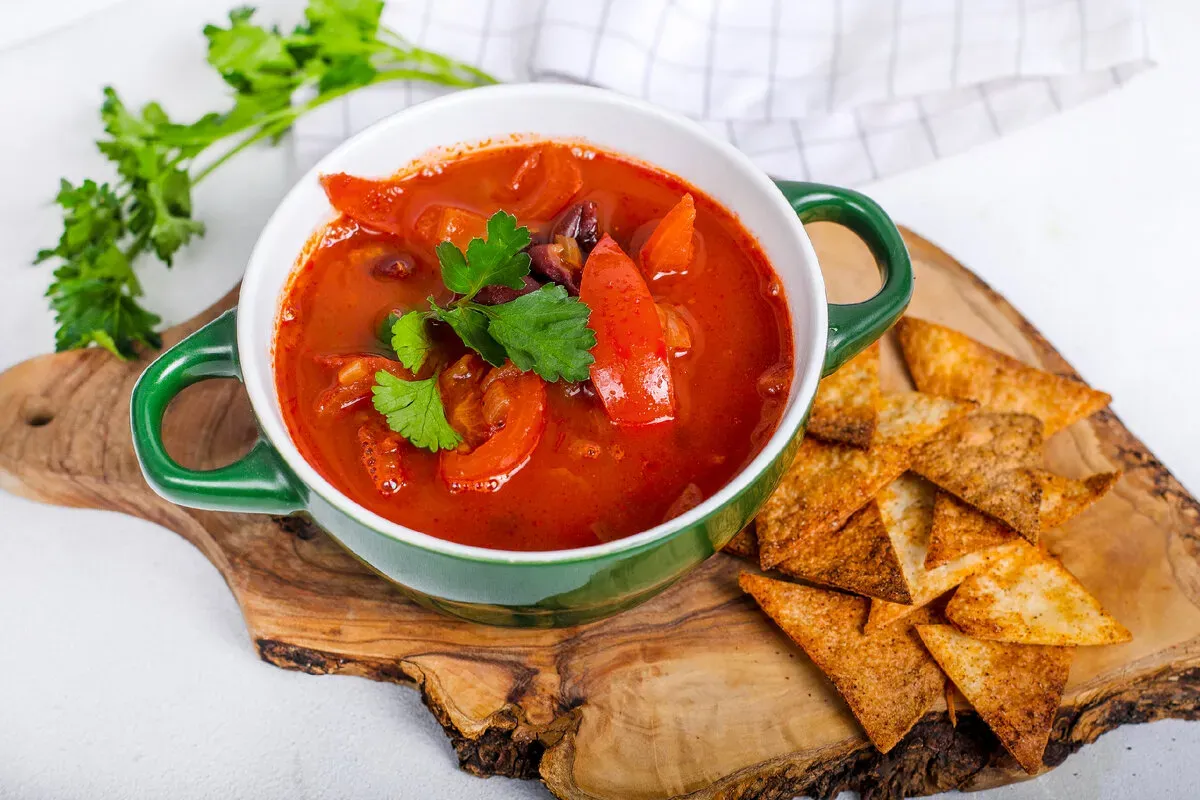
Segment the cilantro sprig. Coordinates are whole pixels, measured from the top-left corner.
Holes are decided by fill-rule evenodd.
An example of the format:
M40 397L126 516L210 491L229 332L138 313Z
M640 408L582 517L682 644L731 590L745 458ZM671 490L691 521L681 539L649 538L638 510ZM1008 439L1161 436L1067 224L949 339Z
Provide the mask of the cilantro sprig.
M517 226L515 216L499 210L487 221L487 238L471 239L465 253L448 240L436 248L444 284L458 297L443 308L430 296L428 310L410 310L392 321L390 332L391 345L401 363L412 372L421 370L434 346L428 326L435 321L448 325L465 345L496 367L510 360L522 371L533 371L549 382L587 380L596 338L588 324L590 309L558 284L549 284L503 304L483 305L473 299L484 286L497 285L521 289L530 270L530 257L523 251L530 243L529 229ZM445 412L437 392L437 374L425 381L406 381L381 371L373 388L375 408L386 417L389 427L409 439L414 445L434 451L456 447L462 441L446 421Z
M159 103L149 103L138 111L128 108L114 89L106 86L100 114L106 135L96 145L115 167L115 181L62 181L55 202L62 209L63 229L57 245L39 252L35 262L58 261L47 294L56 318L56 350L99 345L126 359L140 346L160 347L159 317L139 305L142 289L133 267L148 252L169 267L176 253L206 229L193 215L192 188L235 155L260 141L276 142L303 114L357 89L389 81L410 80L463 88L496 81L491 76L470 66L414 46L380 23L383 0L309 0L304 21L290 32L255 24L251 7L231 10L227 27L207 25L208 61L233 91L233 105L222 113L209 113L188 124L173 121Z
M449 425L438 389L436 376L425 380L406 381L396 377L385 371L379 371L376 375L376 384L372 387L374 407L384 416L390 428L409 439L415 446L435 452L440 449L454 449L462 440L461 436Z
M500 285L519 290L523 285L522 278L529 273L531 260L528 253L522 251L531 244L531 235L526 227L517 227L516 218L507 212L499 211L486 222L486 239L474 238L469 243L465 254L451 241L442 241L435 250L440 263L443 282L449 289L467 300L474 297L485 285Z

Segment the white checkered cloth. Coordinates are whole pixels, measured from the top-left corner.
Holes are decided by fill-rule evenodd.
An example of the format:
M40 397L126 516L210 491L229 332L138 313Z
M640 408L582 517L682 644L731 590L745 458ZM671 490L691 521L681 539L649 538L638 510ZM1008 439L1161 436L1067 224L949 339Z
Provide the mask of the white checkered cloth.
M736 145L774 176L850 185L865 183L970 148L1118 87L1153 64L1141 0L389 0L383 22L417 44L474 64L504 81L572 81L605 86L692 116ZM361 90L299 121L293 142L297 170L304 170L348 135L395 111L443 92L433 87L398 83Z

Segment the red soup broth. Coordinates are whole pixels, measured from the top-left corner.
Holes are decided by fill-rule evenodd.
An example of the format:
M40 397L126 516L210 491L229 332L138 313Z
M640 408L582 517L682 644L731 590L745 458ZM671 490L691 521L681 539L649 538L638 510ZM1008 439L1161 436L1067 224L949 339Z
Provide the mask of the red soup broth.
M546 143L527 143L469 151L433 166L402 173L388 181L388 221L371 229L344 215L327 225L294 273L282 303L274 350L275 378L284 420L301 453L336 489L383 518L449 541L499 550L542 551L591 546L650 529L718 492L759 453L778 425L792 380L792 333L781 285L756 241L727 209L675 176L614 153L577 145L561 148L577 165L583 183L567 203L537 202L554 176L529 174L530 155ZM610 420L591 383L548 382L545 430L528 463L494 492L452 491L439 473L440 455L403 443L396 454L406 479L395 491L381 492L365 465L359 429L383 420L367 396L342 408L336 397L339 369L353 356L393 357L379 339L379 327L389 312L421 307L430 295L443 305L453 298L440 279L432 221L443 219L447 207L486 217L503 207L536 235L546 232L563 209L581 201L594 201L600 226L634 259L658 223L689 192L696 205L693 259L684 271L644 276L656 302L673 305L690 330L691 347L668 353L677 406L674 420L643 426L619 426ZM450 350L443 364L468 351L452 336L438 337L439 346ZM339 208L363 200L344 188ZM519 216L521 207L534 209L529 219Z

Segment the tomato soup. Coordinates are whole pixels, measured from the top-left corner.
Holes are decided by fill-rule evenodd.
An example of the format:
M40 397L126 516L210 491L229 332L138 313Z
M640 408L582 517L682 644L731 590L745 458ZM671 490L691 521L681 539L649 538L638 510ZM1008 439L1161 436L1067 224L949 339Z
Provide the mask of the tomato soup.
M302 455L338 490L379 516L448 541L502 550L555 550L593 545L647 530L697 505L727 484L766 445L783 412L792 379L792 333L782 288L758 244L731 213L685 181L643 163L582 144L536 141L477 148L379 180L332 174L321 178L338 217L317 236L299 264L282 299L274 350L275 379L285 422Z

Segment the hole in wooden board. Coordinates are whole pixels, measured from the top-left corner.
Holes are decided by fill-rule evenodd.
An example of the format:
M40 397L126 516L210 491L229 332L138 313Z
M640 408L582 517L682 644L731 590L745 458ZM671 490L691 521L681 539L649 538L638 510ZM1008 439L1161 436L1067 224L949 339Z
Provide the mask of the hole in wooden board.
M882 284L881 278L873 256L863 241L845 227L829 222L807 224L805 228L814 245L825 282L828 302L843 304L860 302L868 299L878 292Z
M23 421L31 427L43 427L53 421L55 417L54 409L48 399L41 397L29 397L24 402L21 412Z
M203 470L214 469L234 462L249 452L259 433L246 392L238 380L228 378L207 380L186 388L172 400L165 413L163 423L163 440L168 454L184 467Z

